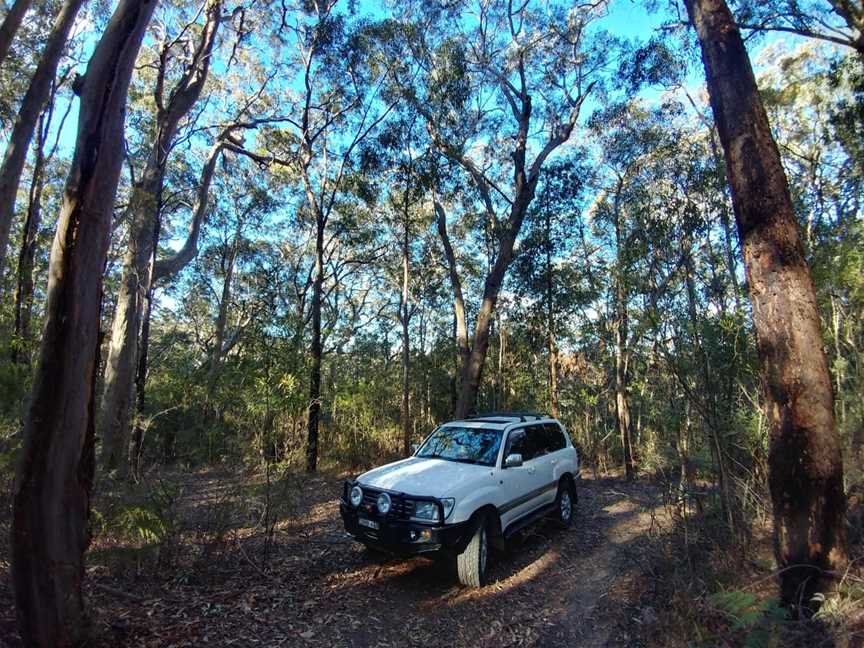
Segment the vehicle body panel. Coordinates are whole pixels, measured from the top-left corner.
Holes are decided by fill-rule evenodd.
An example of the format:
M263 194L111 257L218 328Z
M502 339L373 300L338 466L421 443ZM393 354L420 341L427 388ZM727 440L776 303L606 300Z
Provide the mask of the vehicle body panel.
M567 473L578 480L579 470L578 456L564 427L552 418L519 423L504 416L480 420L455 421L444 425L502 430L502 438L495 467L444 459L413 456L368 471L346 486L340 506L346 529L351 535L366 544L404 555L443 550L459 552L473 531L473 516L479 509L492 506L499 515L502 533L509 527L516 528L530 517L549 509L554 502L561 477ZM359 485L367 493L389 492L396 502L411 504L412 499L456 500L453 509L443 522L420 521L403 516L383 515L366 503L356 508L349 503L348 493L350 485ZM564 447L527 460L520 466L503 468L511 434L538 425L555 424L564 438ZM370 518L378 528L363 527L359 518ZM411 539L422 533L425 539L419 542Z

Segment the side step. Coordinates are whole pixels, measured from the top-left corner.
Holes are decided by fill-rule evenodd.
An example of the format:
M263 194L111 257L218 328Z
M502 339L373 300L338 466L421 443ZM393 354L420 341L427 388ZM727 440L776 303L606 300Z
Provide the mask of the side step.
M556 503L554 502L537 509L514 521L504 530L503 535L505 539L510 539L514 534L537 521L539 519L556 511Z

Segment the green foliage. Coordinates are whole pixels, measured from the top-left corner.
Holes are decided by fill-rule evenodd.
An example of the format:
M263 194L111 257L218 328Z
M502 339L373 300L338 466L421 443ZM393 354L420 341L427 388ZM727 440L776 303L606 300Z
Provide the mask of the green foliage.
M138 507L130 507L123 510L115 522L117 531L126 537L144 542L148 544L154 544L162 542L168 535L169 529L162 518L155 512L146 508Z
M169 559L178 531L178 506L183 494L178 485L159 479L152 482L145 482L139 485L125 487L118 484L114 487L119 488L102 498L103 506L102 510L94 509L91 522L95 535L109 537L145 550L156 546L160 562Z
M743 590L728 590L711 595L710 602L731 619L731 630L744 632L744 648L775 648L783 645L781 636L782 626L790 618L778 599L771 597L765 598Z

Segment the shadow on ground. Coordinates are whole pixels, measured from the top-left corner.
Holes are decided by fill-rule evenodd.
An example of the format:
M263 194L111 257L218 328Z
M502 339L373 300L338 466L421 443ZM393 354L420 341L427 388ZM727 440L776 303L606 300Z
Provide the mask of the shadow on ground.
M563 646L596 647L664 645L656 585L662 577L651 557L666 540L672 527L660 488L652 482L629 483L615 478L583 479L579 486L579 512L572 529L562 530L553 521L543 522L512 539L504 551L493 556L490 585L477 591L460 587L451 564L424 559L390 560L373 555L344 534L338 512L339 476L321 475L263 486L233 474L207 472L167 476L180 492L174 545L158 549L154 555L97 540L91 550L85 587L94 630L92 646L334 646L356 648L402 646ZM9 587L0 581L0 636L8 646L17 646ZM265 530L268 510L279 519L268 545ZM737 645L709 639L693 645Z

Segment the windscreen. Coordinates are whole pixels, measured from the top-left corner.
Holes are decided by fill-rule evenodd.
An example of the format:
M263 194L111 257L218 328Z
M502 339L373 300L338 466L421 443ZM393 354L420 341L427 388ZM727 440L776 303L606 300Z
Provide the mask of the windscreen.
M438 458L453 461L490 466L495 465L502 438L502 430L454 426L446 426L438 429L430 436L418 451L416 456L424 458Z

